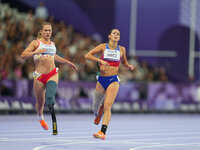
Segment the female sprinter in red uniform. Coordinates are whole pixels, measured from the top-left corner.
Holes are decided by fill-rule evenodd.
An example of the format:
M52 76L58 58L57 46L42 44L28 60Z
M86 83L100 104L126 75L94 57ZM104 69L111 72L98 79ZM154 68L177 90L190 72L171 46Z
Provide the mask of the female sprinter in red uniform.
M35 72L33 73L34 79L34 83L33 87L34 89L34 93L36 97L36 110L39 116L40 123L42 127L46 130L48 130L48 126L46 122L44 120L43 112L45 101L51 113L53 126L53 134L56 135L57 133L57 128L56 119L54 111L55 98L56 90L58 82L58 69L55 65L55 61L57 61L61 63L65 63L70 65L73 69L77 71L77 67L71 62L57 55L56 54L56 48L54 43L50 40L52 33L52 28L51 24L46 22L42 24L40 32L39 32L41 37L36 40L33 40L29 45L23 52L21 55L22 58L29 58L33 56L35 65Z
M102 113L104 112L103 120L101 130L94 134L92 135L96 138L105 139L105 135L106 133L107 127L111 118L111 109L112 105L114 102L118 92L119 88L119 79L117 75L118 73L121 58L124 65L131 70L135 69L132 65L128 64L128 62L126 56L126 51L125 47L118 45L118 41L120 40L120 31L117 29L113 29L109 35L108 37L109 39L109 43L103 44L98 45L97 47L88 52L85 56L85 58L99 63L100 65L100 76L97 76L97 80L95 95L93 102L93 110L96 116L94 123L99 124L101 117ZM100 53L102 58L98 58L93 55Z

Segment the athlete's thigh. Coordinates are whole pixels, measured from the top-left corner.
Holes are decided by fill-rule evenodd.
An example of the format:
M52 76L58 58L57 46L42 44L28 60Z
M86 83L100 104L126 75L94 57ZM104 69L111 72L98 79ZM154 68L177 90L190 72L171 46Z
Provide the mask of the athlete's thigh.
M119 87L119 83L118 82L114 82L110 84L106 90L105 101L105 102L103 103L112 105L113 104L118 93Z
M34 93L37 99L42 98L44 98L45 91L45 87L42 82L41 82L36 79L34 79L34 86L33 84Z
M100 93L104 93L105 91L101 84L97 81L96 86L96 91Z

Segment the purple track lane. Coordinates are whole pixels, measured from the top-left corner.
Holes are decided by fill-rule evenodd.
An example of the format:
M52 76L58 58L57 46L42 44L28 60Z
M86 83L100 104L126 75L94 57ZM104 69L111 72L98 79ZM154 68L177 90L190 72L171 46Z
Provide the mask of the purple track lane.
M59 135L52 135L51 123L51 119L49 115L45 115L46 120L48 123L50 128L48 131L44 131L40 126L36 115L0 115L0 150L200 150L200 115L165 115L167 114L160 115L150 114L152 115L136 114L123 114L121 115L113 114L108 130L106 140L93 139L92 134L100 129L101 125L97 126L93 124L93 116L91 115L65 114L67 115L57 115L58 131Z

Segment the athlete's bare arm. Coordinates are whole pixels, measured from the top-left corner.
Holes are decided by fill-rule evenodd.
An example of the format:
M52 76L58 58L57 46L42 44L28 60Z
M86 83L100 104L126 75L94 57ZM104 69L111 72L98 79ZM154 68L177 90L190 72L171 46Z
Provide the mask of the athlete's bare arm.
M132 71L133 69L134 71L134 66L129 64L126 56L126 51L125 47L121 46L122 52L122 59L123 57L122 63L128 68Z
M22 51L21 57L25 59L28 58L32 57L34 54L39 54L44 52L47 50L41 49L36 50L38 46L38 42L35 40L33 40L23 52Z
M107 65L109 64L105 61L94 56L95 54L100 53L104 50L102 49L105 49L105 44L101 44L99 45L93 49L91 50L86 54L85 53L85 58L89 60L90 60L101 63L103 65Z
M57 62L64 63L71 65L74 70L78 71L78 69L72 62L57 55L54 56L56 57L54 57Z

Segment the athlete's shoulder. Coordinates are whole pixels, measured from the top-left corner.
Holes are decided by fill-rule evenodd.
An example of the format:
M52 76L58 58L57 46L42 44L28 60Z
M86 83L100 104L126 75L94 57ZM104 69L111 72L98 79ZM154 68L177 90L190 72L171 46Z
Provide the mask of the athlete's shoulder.
M97 46L99 48L105 49L106 45L106 43L102 43Z
M36 39L34 41L33 39L31 43L36 44L40 41Z
M51 44L55 45L55 42L53 41L51 41Z
M38 47L40 43L39 44L39 40L33 40L30 44L34 46L34 47Z
M102 44L98 44L100 45L104 47L105 47L107 43L100 43Z

